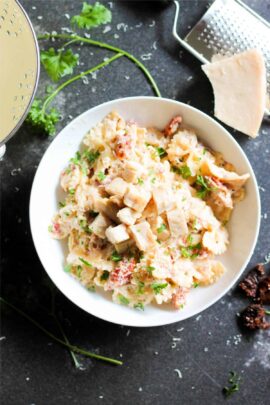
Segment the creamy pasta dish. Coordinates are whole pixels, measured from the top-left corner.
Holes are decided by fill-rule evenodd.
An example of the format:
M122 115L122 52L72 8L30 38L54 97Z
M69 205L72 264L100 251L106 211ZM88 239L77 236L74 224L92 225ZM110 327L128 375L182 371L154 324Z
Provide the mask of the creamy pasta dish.
M232 165L224 160L221 154L210 149L199 141L193 129L185 127L180 116L174 117L163 130L140 127L136 122L126 121L113 111L85 135L82 150L77 152L61 175L61 186L67 197L59 203L59 209L49 227L50 235L57 239L67 239L69 252L64 270L69 272L91 291L97 287L111 292L113 301L139 309L152 302L159 304L170 303L174 309L181 309L185 305L188 292L195 288L215 283L226 270L218 257L226 251L229 243L229 237L226 226L236 202L244 199L244 185L250 174L238 175Z

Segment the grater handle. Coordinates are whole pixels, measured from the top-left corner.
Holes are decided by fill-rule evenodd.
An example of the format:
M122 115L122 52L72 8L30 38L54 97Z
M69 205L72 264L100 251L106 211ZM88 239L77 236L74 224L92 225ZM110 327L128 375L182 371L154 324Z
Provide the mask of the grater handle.
M180 6L179 1L174 0L174 3L176 8L174 20L172 33L175 39L187 50L194 56L203 63L208 63L208 60L203 57L201 53L198 52L185 41L178 35L177 30L177 24L179 16Z

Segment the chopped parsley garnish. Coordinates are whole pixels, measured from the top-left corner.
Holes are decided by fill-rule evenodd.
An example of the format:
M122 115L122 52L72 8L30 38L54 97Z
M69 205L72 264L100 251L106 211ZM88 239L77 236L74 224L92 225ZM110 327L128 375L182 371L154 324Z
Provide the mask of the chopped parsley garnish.
M48 231L51 232L53 232L53 226L51 225L48 226Z
M76 274L79 279L81 277L82 267L83 266L79 265L78 264Z
M141 281L139 281L138 284L138 288L136 293L140 295L144 293L144 289L145 283Z
M198 282L194 282L193 284L193 288L197 288L199 285L199 283Z
M223 389L223 392L226 397L228 397L232 395L234 393L238 391L239 391L239 383L241 379L240 376L237 376L237 373L232 371L229 374L229 378L228 380L229 386L225 386Z
M85 265L91 268L93 268L92 264L87 261L84 259L80 257L79 256L79 260Z
M140 303L134 304L134 308L140 310L144 311L144 307L143 303L142 303L138 302Z
M67 191L69 191L69 194L74 195L75 193L75 189L73 188L71 188Z
M70 159L70 162L76 165L79 165L80 164L81 156L80 152L78 150L75 155L75 157Z
M184 246L180 247L181 255L185 258L189 258L192 260L198 257L202 246L199 242L198 244L194 245L192 245L185 247Z
M168 286L168 283L163 283L155 282L151 284L151 288L152 288L155 294L159 294L162 290Z
M89 164L92 165L93 165L96 160L97 160L100 155L100 152L99 151L89 150L91 151L86 150L83 152L83 156L87 159Z
M122 256L118 253L116 252L118 251L114 251L111 256L111 260L115 262L118 262L122 260Z
M207 194L213 190L209 185L207 180L204 176L200 175L198 175L196 179L196 180L195 184L199 186L199 190L197 192L197 196L200 198L204 199L207 195Z
M128 305L130 301L124 296L122 294L118 294L118 298L120 303L124 305Z
M90 285L92 286L88 286L87 289L88 291L95 292L96 290L94 285Z
M156 178L154 176L151 180L151 182L153 185L156 181Z
M186 165L179 167L173 166L172 169L173 172L180 175L185 179L186 179L192 176L192 174L190 168Z
M157 229L157 233L159 234L166 230L167 229L165 224L164 223L158 228Z
M140 178L138 178L138 180L137 184L139 185L143 185L144 183L144 181Z
M65 272L70 273L72 266L71 264L67 264L66 266L65 264L64 270Z
M97 176L99 180L100 181L101 181L105 180L106 176L104 173L105 172L99 171L101 172L98 172Z
M65 207L66 204L60 201L58 202L59 208L61 208Z
M162 158L166 156L167 154L166 150L164 148L160 147L156 147L156 150L160 158Z
M193 238L191 234L189 234L187 238L187 242L191 244L193 242Z
M103 272L100 278L102 282L103 281L106 281L109 277L109 271L105 271L107 270L103 271Z
M82 218L79 222L80 227L87 233L90 234L93 232L87 221L88 220L83 219Z
M155 269L155 267L153 266L146 266L146 270L149 274L153 274L152 273Z

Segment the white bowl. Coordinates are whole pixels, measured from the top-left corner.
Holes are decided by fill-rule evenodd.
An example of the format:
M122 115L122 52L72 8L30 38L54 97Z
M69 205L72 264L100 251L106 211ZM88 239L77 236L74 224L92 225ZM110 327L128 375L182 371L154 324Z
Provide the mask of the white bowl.
M234 139L222 126L205 114L190 106L173 100L150 97L131 97L108 102L91 109L82 114L65 127L51 144L42 159L36 173L32 188L30 203L30 221L33 240L40 259L49 276L62 293L78 306L90 314L111 322L129 326L148 327L168 324L180 321L195 315L209 307L222 297L234 284L245 268L253 252L259 231L260 219L260 201L258 189L254 173L248 160L241 148ZM248 172L250 176L246 188L246 198L236 206L228 226L230 237L230 244L226 253L220 258L228 270L216 284L192 290L188 297L186 306L181 310L177 311L168 306L161 306L151 305L143 312L113 303L110 294L97 289L96 293L89 292L67 273L63 269L67 250L66 241L60 242L52 239L48 232L48 225L58 206L58 201L62 198L59 186L59 175L66 166L68 161L77 151L86 132L112 110L117 111L127 119L134 118L141 126L155 126L162 129L173 116L180 114L183 118L185 123L194 128L202 141L214 149L223 153L226 160L233 163L240 174Z

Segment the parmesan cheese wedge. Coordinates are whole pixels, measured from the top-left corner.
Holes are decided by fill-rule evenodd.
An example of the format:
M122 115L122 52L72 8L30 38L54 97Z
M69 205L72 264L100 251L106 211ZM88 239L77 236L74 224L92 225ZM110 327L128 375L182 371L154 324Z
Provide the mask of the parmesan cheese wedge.
M202 68L212 85L215 99L215 116L226 124L252 137L256 137L262 121L266 104L266 71L264 59L262 53L256 49L252 49L242 53L207 64L203 65Z

